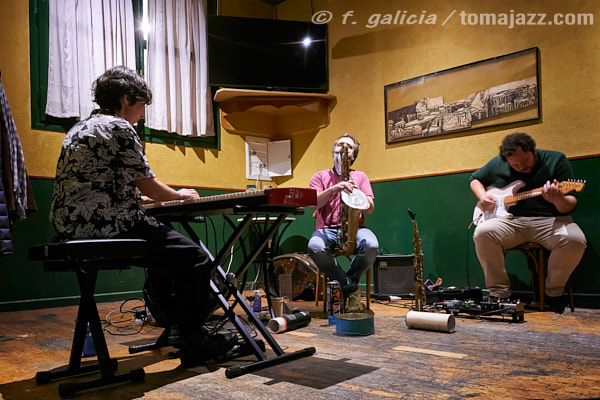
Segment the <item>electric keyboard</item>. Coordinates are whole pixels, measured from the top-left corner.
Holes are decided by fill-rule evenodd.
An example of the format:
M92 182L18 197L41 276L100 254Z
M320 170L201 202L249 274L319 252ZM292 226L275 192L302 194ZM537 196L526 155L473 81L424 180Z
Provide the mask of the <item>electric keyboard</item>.
M237 207L271 206L294 207L303 207L316 206L316 192L314 189L302 188L272 188L268 189L230 193L219 195L201 197L196 199L177 200L149 203L142 206L150 213L155 216L181 216L190 217L204 215L208 213L233 213L233 209Z

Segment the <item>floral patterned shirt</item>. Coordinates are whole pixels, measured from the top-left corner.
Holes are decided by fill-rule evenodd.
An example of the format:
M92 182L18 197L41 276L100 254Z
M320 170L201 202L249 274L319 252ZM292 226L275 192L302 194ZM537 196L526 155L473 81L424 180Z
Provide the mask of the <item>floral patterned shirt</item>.
M152 225L159 226L158 222L144 211L141 205L141 194L133 181L143 178L151 178L155 176L149 165L139 138L130 123L119 117L100 114L95 114L77 123L68 133L63 143L57 166L56 177L50 213L50 219L60 239L109 238L126 231L139 221L145 221Z

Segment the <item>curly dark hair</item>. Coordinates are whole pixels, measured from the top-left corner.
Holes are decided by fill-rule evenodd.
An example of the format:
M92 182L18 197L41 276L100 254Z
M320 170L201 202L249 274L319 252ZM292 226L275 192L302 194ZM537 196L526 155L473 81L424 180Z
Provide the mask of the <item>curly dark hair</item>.
M353 159L351 162L351 166L356 160L359 152L359 148L360 144L356 138L348 133L345 133L345 134L336 139L336 140L333 145L332 152L334 152L337 144L340 139L345 138L349 138L354 142L354 146Z
M521 147L524 152L531 152L535 153L536 148L536 144L533 138L527 134L519 132L507 135L503 140L499 148L500 156L503 161L506 161L506 157L513 155L517 149L517 147Z
M128 95L130 106L137 101L144 101L147 106L152 103L152 92L142 77L134 71L124 66L115 66L106 71L93 83L92 92L94 101L99 105L101 109L109 111L113 113L121 109L120 98L124 95Z

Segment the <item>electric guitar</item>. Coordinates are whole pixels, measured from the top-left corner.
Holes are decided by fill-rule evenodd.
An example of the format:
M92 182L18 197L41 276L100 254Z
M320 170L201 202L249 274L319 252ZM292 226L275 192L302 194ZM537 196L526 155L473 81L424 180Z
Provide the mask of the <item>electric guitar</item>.
M515 205L518 201L542 195L542 187L523 192L515 193L526 184L522 180L517 180L502 188L497 188L491 186L487 188L487 194L493 194L496 198L496 205L494 211L482 211L479 207L479 201L476 206L473 215L473 222L475 225L486 220L499 217L512 215L507 211L509 207ZM572 191L581 192L585 186L585 181L572 181L563 181L559 183L559 189L562 193L566 194Z

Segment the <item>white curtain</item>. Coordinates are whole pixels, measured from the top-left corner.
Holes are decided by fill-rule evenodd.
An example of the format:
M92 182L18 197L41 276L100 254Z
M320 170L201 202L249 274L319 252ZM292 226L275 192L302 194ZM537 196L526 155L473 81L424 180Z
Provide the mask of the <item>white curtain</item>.
M148 19L149 25L147 62L145 67L146 79L153 92L153 103L147 108L145 124L149 128L171 132L186 136L214 136L211 95L208 89L207 72L206 5L204 0L148 0Z
M125 65L135 70L135 49L133 7L131 0L49 0L49 58L46 114L60 118L79 117L86 118L94 108L91 90L93 81L110 67L118 65Z

